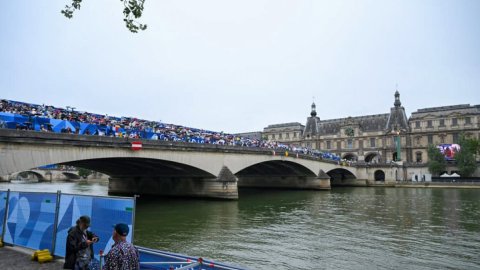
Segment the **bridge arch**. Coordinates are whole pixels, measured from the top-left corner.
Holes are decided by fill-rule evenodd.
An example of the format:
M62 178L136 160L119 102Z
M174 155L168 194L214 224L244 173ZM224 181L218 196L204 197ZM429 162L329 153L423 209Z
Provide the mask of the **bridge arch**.
M260 176L316 176L315 172L301 164L294 162L286 160L275 160L271 161L265 161L253 164L235 173L235 175L240 176L253 176L251 175Z
M215 175L193 166L182 163L160 159L133 157L117 157L115 158L96 158L60 163L63 165L69 165L93 170L112 176L120 176L124 177L129 176L172 177L215 177Z
M344 154L342 157L342 159L343 159L351 161L357 161L358 159L357 155L354 153L349 152L349 153Z
M69 172L62 172L62 174L66 177L67 177L68 180L78 180L82 178L77 174Z
M332 181L339 180L351 180L356 179L356 176L352 172L347 169L343 168L336 168L327 172L327 176L328 174L330 176Z
M385 181L385 172L382 170L376 170L374 173L374 177L375 181Z
M17 177L27 178L28 180L30 174L36 177L39 182L44 181L45 179L43 175L35 171L31 170L27 170L25 171L19 172L14 175L13 177L17 179L19 178ZM26 177L23 176L26 175Z
M364 160L368 163L377 163L379 162L381 157L379 153L377 152L370 152L366 154Z

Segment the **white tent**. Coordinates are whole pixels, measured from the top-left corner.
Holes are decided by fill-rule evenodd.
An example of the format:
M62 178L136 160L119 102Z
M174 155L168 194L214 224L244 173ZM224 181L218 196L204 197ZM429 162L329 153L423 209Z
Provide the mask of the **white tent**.
M440 177L452 177L447 173L443 173L445 174L440 175Z
M456 173L454 173L449 177L460 177L460 175Z

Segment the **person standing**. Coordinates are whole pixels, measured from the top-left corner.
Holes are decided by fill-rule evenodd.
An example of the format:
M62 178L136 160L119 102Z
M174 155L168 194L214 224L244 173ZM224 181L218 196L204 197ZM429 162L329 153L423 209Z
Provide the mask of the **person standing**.
M114 228L112 237L115 242L111 249L105 257L105 265L103 266L103 270L135 270L140 269L139 260L139 253L137 249L130 243L125 240L129 232L129 228L127 224L119 223L114 226Z
M89 265L94 256L93 249L93 244L98 242L99 238L93 233L87 230L90 225L90 217L86 216L81 216L77 221L75 226L69 229L66 244L66 254L65 258L64 269L85 270L89 270Z

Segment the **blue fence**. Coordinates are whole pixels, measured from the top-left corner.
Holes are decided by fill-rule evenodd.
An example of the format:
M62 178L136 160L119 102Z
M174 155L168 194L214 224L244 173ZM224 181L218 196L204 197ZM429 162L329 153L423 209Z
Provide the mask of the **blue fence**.
M66 237L70 228L80 216L87 215L91 217L91 225L90 230L96 234L100 238L99 242L94 245L94 251L95 255L99 260L98 255L101 249L106 253L110 250L110 248L114 243L111 237L114 223L124 223L129 225L131 233L127 236L127 240L131 242L133 238L134 200L130 199L107 197L98 197L79 195L69 195L62 194L59 207L59 214L57 226L56 244L55 255L60 256L65 256Z
M0 205L0 227L3 241L8 244L25 247L36 250L41 249L48 249L57 256L64 257L65 253L66 238L71 227L76 225L76 220L83 215L87 215L91 217L92 222L89 230L99 236L100 240L94 247L95 256L99 259L100 250L107 252L113 244L112 235L114 223L125 223L129 225L132 233L128 236L127 241L133 241L135 198L104 197L98 196L76 195L57 193L45 193L0 191L1 200Z
M94 246L95 258L101 261L100 250L106 255L114 243L112 237L113 225L117 223L125 223L129 225L131 231L126 240L132 242L134 238L135 198L127 198L65 194L60 193L17 192L9 191L0 191L0 227L1 237L6 244L25 247L36 250L41 249L49 249L55 256L64 257L66 249L66 239L70 228L75 225L78 218L83 215L91 216L91 225L89 229L101 238ZM141 269L186 269L199 270L203 269L216 270L239 270L244 268L235 267L199 258L141 247L137 247L140 254L140 261Z
M9 197L7 214L8 214L5 226L5 232L2 238L4 242L19 246L35 249L51 249L54 230L57 195L52 193L9 192Z
M7 199L8 192L4 191L0 191L0 236L3 236L4 234L4 224L6 221L6 217L5 212L6 214L6 207ZM3 240L3 237L2 238Z

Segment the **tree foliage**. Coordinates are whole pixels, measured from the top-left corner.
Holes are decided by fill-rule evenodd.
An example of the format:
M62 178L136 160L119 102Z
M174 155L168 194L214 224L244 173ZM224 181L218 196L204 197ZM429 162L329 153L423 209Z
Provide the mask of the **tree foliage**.
M94 172L93 171L88 169L82 168L78 168L78 175L84 179L85 179L90 175Z
M444 156L437 147L433 145L429 145L427 150L428 156L428 161L427 165L429 170L432 175L441 175L439 174L446 170L446 161Z
M479 153L480 149L480 144L478 139L472 138L466 138L465 136L461 136L459 143L460 147L460 151L455 155L455 159L457 163L457 166L460 172L461 176L465 177L469 177L474 173L477 168L477 164L476 159Z
M137 33L140 30L145 30L148 25L139 23L136 19L139 19L142 15L144 8L144 4L145 0L119 0L124 4L124 8L123 13L125 18L122 20L125 22L127 29L133 33ZM80 10L82 2L82 0L70 0L72 1L71 5L66 5L64 9L60 12L67 18L71 19L75 10Z

